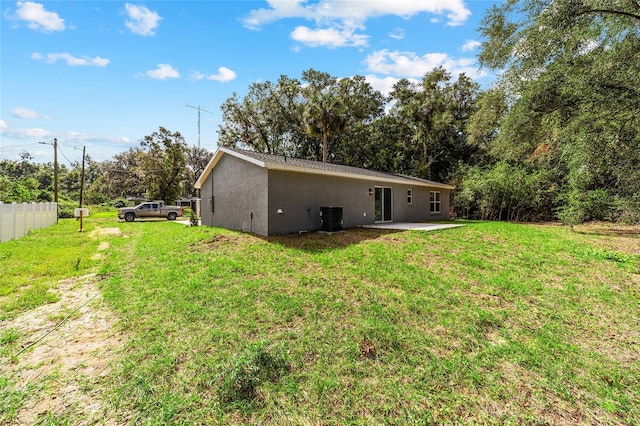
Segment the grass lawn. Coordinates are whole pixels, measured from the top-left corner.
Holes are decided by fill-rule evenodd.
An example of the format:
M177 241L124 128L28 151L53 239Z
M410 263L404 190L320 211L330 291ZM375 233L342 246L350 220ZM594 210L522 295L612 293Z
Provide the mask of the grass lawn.
M125 346L101 394L115 423L152 424L424 424L439 423L554 424L640 424L640 229L609 226L570 228L557 226L470 222L464 227L431 232L355 229L332 235L316 234L264 238L244 233L204 227L188 227L167 221L124 223L111 218L88 218L85 228L119 227L125 236L111 238L105 257L91 260L99 241L78 233L72 220L0 246L0 306L6 319L51 300L47 290L60 278L98 270L105 299L118 316ZM25 396L11 390L12 378L1 375L0 405L18 410ZM0 362L9 357L17 341L14 330L0 334ZM0 409L0 419L11 419L9 408Z

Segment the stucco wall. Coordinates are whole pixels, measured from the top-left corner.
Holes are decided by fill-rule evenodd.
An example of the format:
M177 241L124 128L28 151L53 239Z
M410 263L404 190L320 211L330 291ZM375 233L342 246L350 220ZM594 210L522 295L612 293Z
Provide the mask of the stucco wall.
M449 218L449 190L393 183L379 183L367 180L284 171L268 170L231 155L223 155L201 188L201 216L203 225L253 232L262 235L295 233L301 231L313 231L321 229L320 207L343 207L343 227L350 228L373 224L375 219L375 194L369 195L369 188L375 193L375 187L391 187L393 192L393 222L422 222ZM429 210L429 190L441 191L441 213L432 215ZM409 206L407 199L407 189L412 189L413 203ZM210 213L212 195L214 202L214 214Z
M275 171L269 171L269 195L268 212L270 233L279 234L317 230L321 228L320 207L343 207L343 220L345 228L360 226L373 223L374 217L374 197L368 194L368 189L373 187L370 182L337 177ZM282 214L278 214L278 209L282 210Z
M404 208L407 212L406 219L399 215L394 217L394 221L398 222L402 221L411 222L424 222L436 220L449 220L449 208L450 190L444 189L409 186L402 187L402 198L401 202ZM441 194L441 209L440 213L430 213L430 191L439 191ZM413 189L413 204L410 206L407 205L407 189ZM394 208L398 206L394 202Z
M212 226L251 232L261 235L267 235L268 231L267 204L267 170L245 161L229 155L224 155L220 160L201 188L202 210L202 224ZM214 214L211 213L210 202L212 194L212 182L213 184Z
M369 189L374 190L375 186L391 187L393 192L393 222L423 222L431 220L449 219L449 190L441 190L441 214L433 214L429 213L429 188L398 184L378 184L373 181L277 171L269 171L269 185L268 215L270 235L319 230L321 226L320 207L330 206L343 208L343 227L349 228L373 224L375 217L374 195L369 195ZM409 188L413 189L413 205L407 205L407 192ZM283 213L278 213L279 208Z

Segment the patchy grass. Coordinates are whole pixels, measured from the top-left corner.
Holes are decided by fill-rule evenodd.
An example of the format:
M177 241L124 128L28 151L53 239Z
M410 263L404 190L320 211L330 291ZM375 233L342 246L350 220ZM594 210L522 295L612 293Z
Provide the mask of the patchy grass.
M85 274L97 265L91 257L95 252L98 243L94 240L87 238L85 232L79 233L79 221L75 219L60 219L57 224L45 229L34 231L19 239L0 244L0 262L2 269L0 276L0 320L14 317L20 313L57 300L57 297L48 290L56 287L58 281L63 278L79 276ZM85 220L84 229L87 233L95 228L99 222Z
M104 247L87 234L67 236L75 221L42 231L21 248L37 254L36 246L57 247L51 239L66 239L66 261L50 266L54 277L81 275L83 266L98 268L103 279L103 295L120 318L119 327L127 337L123 353L101 392L109 410L123 414L115 419L129 424L421 424L425 423L640 424L640 234L637 227L622 230L600 223L574 229L558 226L471 222L465 227L427 233L356 229L332 235L316 234L262 238L254 235L204 227L190 227L166 221L126 223L107 218L87 218L85 226L118 228L126 238L114 238ZM29 390L7 385L0 397L7 419L19 407ZM25 289L0 280L1 301L13 300ZM6 330L0 337L5 353L21 339L17 330ZM39 262L21 270L15 262L11 273L29 283ZM0 256L16 252L16 242L0 244ZM100 257L81 257L77 272L74 263L80 252L94 256L98 250ZM51 277L42 286L55 286ZM29 308L17 307L9 315Z
M640 422L640 333L638 323L638 252L614 250L615 235L574 233L564 227L470 222L467 227L428 233L356 229L333 235L316 234L262 238L253 235L203 227L191 228L161 222L119 225L134 241L118 240L103 271L109 278L105 296L120 313L124 330L132 337L114 379L113 404L125 406L138 416L135 421L156 423L387 424L468 422L479 423L591 423L630 424ZM277 359L286 359L286 368L262 367L260 342L270 342Z

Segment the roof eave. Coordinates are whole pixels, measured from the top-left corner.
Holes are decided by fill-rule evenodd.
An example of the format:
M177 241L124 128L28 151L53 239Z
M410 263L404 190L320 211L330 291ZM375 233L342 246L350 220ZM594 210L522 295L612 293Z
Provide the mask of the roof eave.
M261 167L265 167L265 163L243 154L227 148L223 147L219 147L214 154L214 155L205 168L203 172L200 176L196 181L194 185L194 189L200 189L214 168L220 160L224 154L228 154L248 162L252 163Z
M400 183L411 186L418 186L434 188L448 189L452 190L456 188L451 185L434 182L423 182L411 179L399 177L387 177L363 175L350 173L324 170L314 169L296 166L286 165L271 163L265 163L265 167L269 170L280 171L285 171L299 173L328 176L349 178L373 182L390 183Z
M194 184L194 188L201 189L204 183L224 154L228 154L258 166L269 170L329 176L362 180L371 182L388 183L401 183L410 186L416 186L454 190L455 186L436 182L429 182L398 176L391 176L387 177L363 175L352 173L316 169L304 167L271 163L266 163L244 154L224 147L219 147L201 175Z

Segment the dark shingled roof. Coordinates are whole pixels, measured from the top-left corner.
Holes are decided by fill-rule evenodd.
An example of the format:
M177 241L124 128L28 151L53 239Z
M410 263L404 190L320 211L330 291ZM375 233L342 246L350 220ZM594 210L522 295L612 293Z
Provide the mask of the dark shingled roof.
M308 160L277 155L262 153L246 150L230 148L225 148L226 150L233 151L264 163L267 168L270 166L277 166L301 168L320 171L349 174L357 176L363 176L387 179L407 180L440 187L449 185L405 175L378 171L336 164Z

